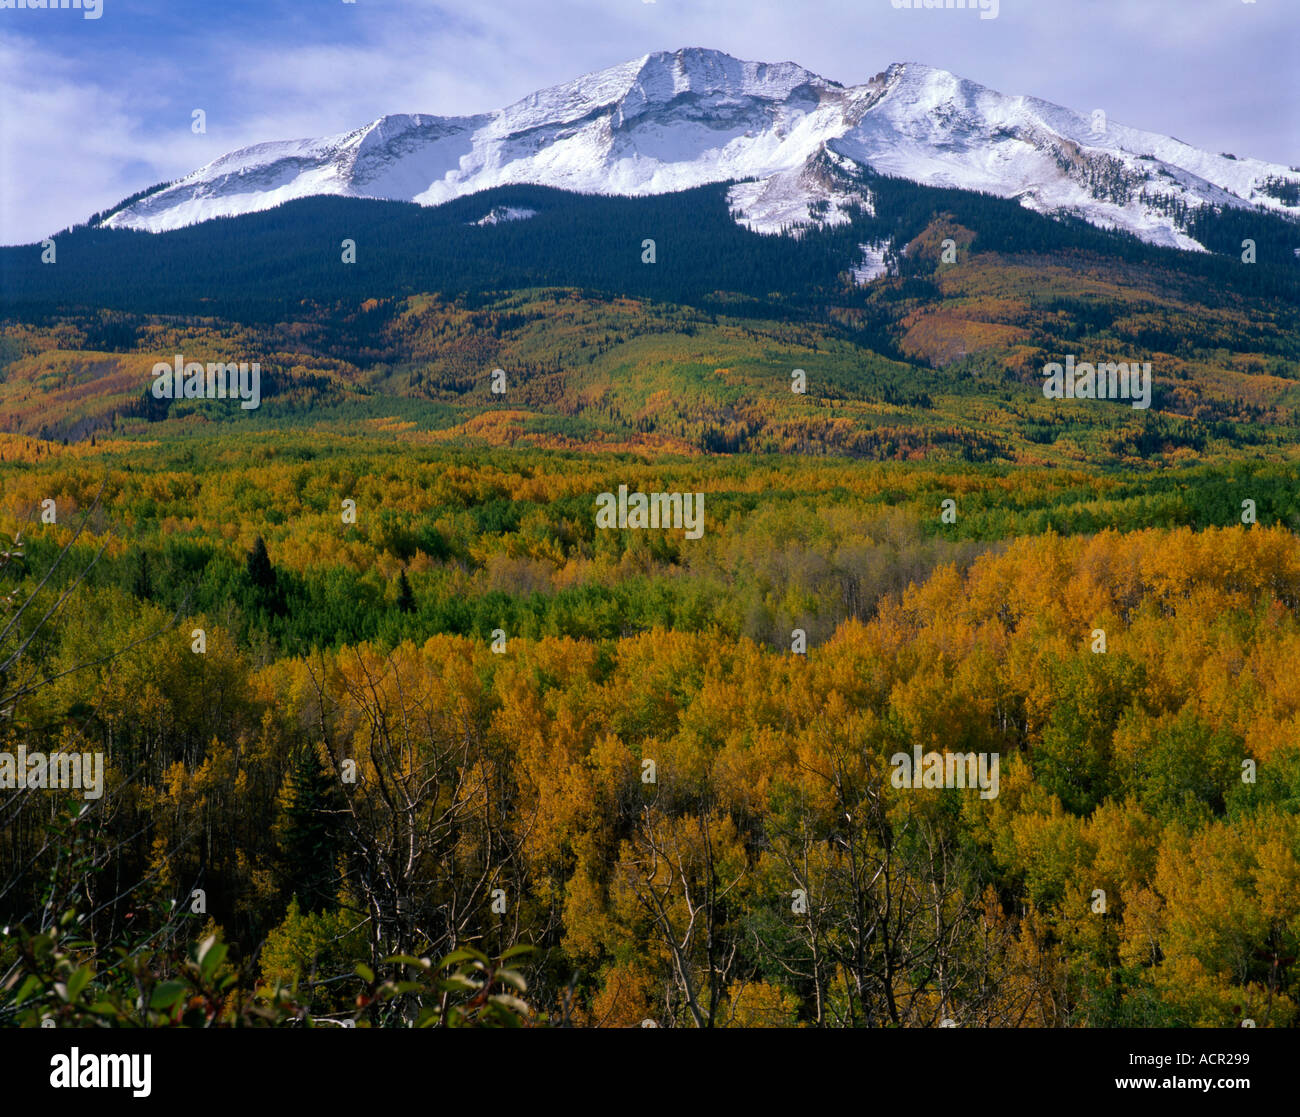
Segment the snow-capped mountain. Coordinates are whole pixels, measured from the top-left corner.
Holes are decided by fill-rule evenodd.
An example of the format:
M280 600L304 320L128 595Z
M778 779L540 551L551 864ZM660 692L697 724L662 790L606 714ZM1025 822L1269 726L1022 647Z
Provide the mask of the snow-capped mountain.
M846 220L852 206L871 207L862 167L930 185L967 188L1013 198L1037 212L1076 214L1098 226L1128 230L1151 243L1199 249L1176 221L1181 207L1258 205L1300 218L1300 173L1283 166L1202 151L1172 138L1079 113L1035 98L1004 95L952 74L915 63L896 64L862 84L847 87L789 63L744 62L717 51L694 48L657 53L535 93L504 109L475 116L389 115L349 133L319 139L265 143L227 154L181 180L113 212L102 224L159 232L215 218L264 210L293 199L324 194L435 204L497 186L526 183L592 193L646 195L735 180L728 199L737 220L760 233Z

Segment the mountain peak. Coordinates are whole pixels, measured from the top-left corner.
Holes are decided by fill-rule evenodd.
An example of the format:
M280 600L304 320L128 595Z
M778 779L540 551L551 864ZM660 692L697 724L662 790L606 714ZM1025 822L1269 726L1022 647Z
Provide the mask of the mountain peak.
M847 87L790 62L749 62L710 48L694 46L648 54L530 94L503 109L464 118L396 113L342 135L258 145L228 154L182 180L119 209L105 224L160 232L215 217L266 209L297 197L332 194L437 204L495 186L529 183L583 192L631 195L666 193L714 182L735 182L728 198L739 220L758 231L773 232L805 224L844 221L854 206L871 206L857 166L931 185L961 187L1016 198L1033 210L1077 214L1098 225L1126 229L1151 242L1198 249L1171 215L1202 205L1261 205L1295 217L1300 174L1285 167L1213 155L1161 135L1106 122L1033 98L1007 95L923 62L896 62L861 84Z
M682 96L706 96L714 98L752 97L765 100L783 100L801 85L812 83L835 86L793 62L769 63L743 61L721 51L699 47L686 47L671 51L659 51L528 94L499 113L502 128L527 128L541 124L578 120L602 109L618 107L624 120L651 105L665 105Z

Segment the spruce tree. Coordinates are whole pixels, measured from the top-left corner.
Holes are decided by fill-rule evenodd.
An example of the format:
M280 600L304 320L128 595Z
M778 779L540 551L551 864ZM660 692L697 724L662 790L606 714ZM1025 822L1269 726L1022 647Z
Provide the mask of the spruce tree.
M251 584L260 589L268 590L274 588L276 581L275 571L270 561L264 539L259 535L256 539L252 550L249 554L247 560L247 574Z
M146 600L152 597L153 591L152 580L148 556L147 552L142 550L137 553L137 561L132 580L131 591L135 597Z
M304 911L316 913L336 904L338 885L337 858L341 845L340 812L344 805L341 791L314 748L307 746L295 751L281 789L279 814L275 828L288 891L297 896Z
M399 574L399 579L397 603L397 607L401 613L411 613L415 611L416 604L412 589L404 569Z

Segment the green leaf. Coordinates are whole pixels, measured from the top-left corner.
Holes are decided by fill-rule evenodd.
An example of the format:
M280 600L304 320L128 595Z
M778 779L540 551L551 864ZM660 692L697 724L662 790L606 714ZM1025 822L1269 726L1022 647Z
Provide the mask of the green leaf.
M67 983L67 1000L74 1003L91 978L92 972L89 967L82 967L72 974Z
M177 1003L185 993L185 986L182 982L168 981L159 984L153 991L150 1002L150 1008L155 1009L169 1008Z
M485 965L490 964L487 956L471 948L461 948L444 957L440 963L440 967L449 967L465 961L473 961Z
M415 966L426 970L431 968L431 964L427 959L423 959L408 955L393 955L384 959L385 963L400 963L411 966Z
M373 970L367 965L363 963L357 965L354 972L359 976L368 984L373 984L375 980L375 976Z
M522 1015L526 1015L529 1010L527 1005L520 999L508 994L498 994L490 997L489 1000L496 1005L504 1007L514 1012L518 1012Z
M521 993L525 992L527 988L527 984L524 978L514 970L502 969L496 972L495 976L498 981L512 987Z
M496 995L488 999L498 1009L497 1018L505 1027L521 1027L528 1013L528 1007L521 1001L509 995Z
M482 981L476 981L462 974L452 974L438 982L437 986L438 992L450 992L465 991L474 992L480 989L482 985Z
M500 960L503 962L519 955L533 953L537 949L533 946L528 944L519 944L508 949L501 955Z
M35 975L29 975L22 985L15 996L15 1005L20 1005L30 997L40 988L41 982L39 977Z
M223 943L219 943L210 938L200 950L200 971L205 980L210 979L225 958L228 952L228 946Z

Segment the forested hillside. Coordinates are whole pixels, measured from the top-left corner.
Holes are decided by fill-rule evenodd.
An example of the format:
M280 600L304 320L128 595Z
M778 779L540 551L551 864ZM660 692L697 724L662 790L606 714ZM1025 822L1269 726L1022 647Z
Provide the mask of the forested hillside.
M36 316L68 307L214 315L245 321L279 321L298 312L304 301L332 306L432 292L452 295L571 285L611 294L706 306L738 294L807 315L840 289L864 242L891 241L896 250L915 239L940 212L968 230L972 251L1050 253L1085 250L1201 280L1200 298L1216 304L1231 292L1271 297L1293 295L1299 281L1293 248L1300 246L1295 223L1260 209L1197 210L1192 230L1213 251L1197 254L1155 247L1077 219L1040 216L1011 200L864 173L873 211L855 210L847 224L801 228L798 236L758 235L735 223L726 203L727 184L641 198L577 195L538 186L501 187L436 206L329 197L305 198L262 213L215 220L159 235L81 225L54 237L55 264L44 263L42 245L0 247L0 312ZM481 226L482 219L505 207L535 215ZM1244 238L1256 242L1255 264L1240 266ZM344 239L355 243L355 263L343 264ZM643 262L645 240L655 241L655 263ZM904 273L918 270L900 255Z
M637 201L505 188L437 208L323 198L157 236L83 227L56 238L58 263L41 265L39 245L0 253L0 1024L530 1024L609 1026L1295 1026L1300 995L1300 513L1295 227L1253 211L1189 215L1213 253L1175 253L983 196L871 179L874 212L802 237L758 237L730 219L721 186ZM1044 367L1065 359L1150 363L1150 403L1045 396ZM260 401L155 396L155 365L183 361L258 363ZM63 752L104 759L101 794L18 783L27 759ZM629 492L692 500L699 526L601 521L601 502ZM855 282L860 245L886 242L884 275ZM505 204L538 211L524 220L471 224Z

